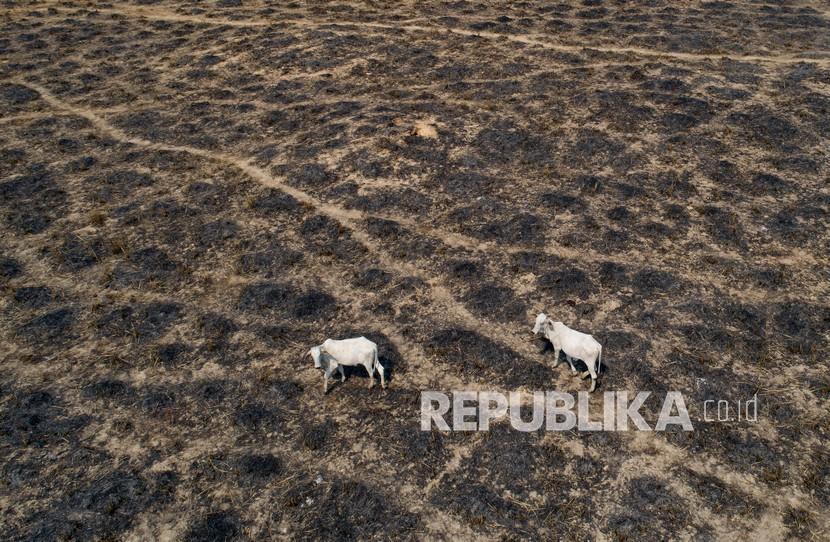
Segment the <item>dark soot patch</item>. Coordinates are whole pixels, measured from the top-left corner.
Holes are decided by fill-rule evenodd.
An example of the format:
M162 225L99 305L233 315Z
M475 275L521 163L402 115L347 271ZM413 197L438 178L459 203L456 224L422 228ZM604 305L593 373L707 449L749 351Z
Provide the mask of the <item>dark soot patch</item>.
M449 194L460 196L466 196L474 194L480 194L490 189L496 182L494 178L486 176L473 172L454 172L447 174L441 173L437 178L438 184Z
M736 213L714 206L707 206L700 210L706 222L709 233L716 242L722 245L743 248L746 246L744 230Z
M689 523L689 517L686 505L683 500L662 481L651 476L643 476L630 481L625 495L621 500L621 510L608 519L606 526L612 535L618 539L661 540L673 533L678 533Z
M80 435L80 431L90 422L87 416L68 416L61 402L48 390L13 390L0 415L0 441L15 446L42 446L64 442L74 443Z
M201 226L196 236L198 243L204 247L218 247L238 236L240 229L236 222L226 219L218 219Z
M752 182L752 188L754 193L758 193L775 195L779 195L790 190L791 184L783 179L773 174L762 173L755 176Z
M16 259L6 256L0 256L0 279L7 281L18 277L23 274L23 267Z
M256 431L260 430L267 431L272 431L278 428L280 422L279 415L273 410L261 403L255 402L245 404L238 408L234 414L234 424L250 431Z
M112 283L117 286L125 286L146 283L150 281L167 282L173 279L178 268L178 264L168 256L166 252L156 247L149 247L132 252L124 262L118 264L112 272Z
M70 540L118 539L134 525L136 517L157 503L169 497L170 490L159 477L149 482L136 473L124 469L112 471L103 476L87 479L80 475L79 484L70 486L72 490L55 501L53 505L36 523L32 534L35 539L65 539ZM169 480L166 485L175 484L175 480Z
M87 180L89 186L98 187L97 191L97 195L100 200L109 202L130 195L137 190L154 185L154 179L148 174L130 170L118 170L110 173L102 178L91 178Z
M20 175L0 184L0 206L7 207L6 221L12 228L23 234L36 234L45 231L58 216L63 216L66 206L67 197L65 192L59 188L46 168L41 164L36 164L29 167L26 174Z
M811 538L816 531L816 524L810 511L805 509L788 506L783 518L784 524L788 527L790 535L797 540L805 540Z
M189 542L226 542L237 538L241 530L239 521L235 513L231 512L214 512L206 515L195 522L190 528L185 536L185 540Z
M75 235L69 235L65 237L59 251L59 257L63 265L71 271L77 271L96 264L109 254L105 244L100 238L85 238Z
M315 538L334 540L363 540L386 537L392 531L399 537L404 538L419 525L417 516L399 507L393 498L379 493L358 481L336 479L325 486L323 494L317 497L316 502L303 518L306 528L313 529Z
M199 330L207 337L212 339L223 338L238 331L239 328L236 323L222 315L217 313L205 313L198 318L197 325Z
M133 390L130 386L121 380L109 379L104 379L91 384L83 388L82 393L84 397L91 399L114 399L132 394Z
M162 344L157 346L154 351L154 359L167 366L171 366L176 364L183 360L186 354L191 351L191 348L186 344L179 342L171 342L173 343Z
M240 308L245 311L252 311L257 312L279 310L285 310L298 295L297 290L290 286L277 283L259 283L247 286L243 289L238 302Z
M279 245L275 245L265 250L256 252L246 253L240 256L238 262L238 267L241 273L246 274L258 274L268 277L273 277L278 275L285 270L292 267L303 260L303 253Z
M546 367L526 359L511 349L493 341L477 332L463 329L449 328L437 332L428 339L424 347L428 354L440 358L443 363L453 369L457 374L466 375L480 374L484 372L508 386L526 385L531 387L535 386L539 389L549 380L550 374Z
M802 355L814 355L819 352L825 341L824 336L830 329L830 307L792 301L781 304L778 308L774 317L776 328L783 337L790 352Z
M31 102L40 98L40 94L37 92L25 86L15 84L5 83L0 86L0 99L8 105L22 105Z
M267 188L259 195L254 198L250 204L250 208L259 214L264 215L270 215L295 211L299 209L300 205L298 201L293 197L274 188Z
M549 192L541 195L540 202L543 206L553 211L567 210L572 211L580 211L587 208L586 202L580 197L564 192Z
M632 280L632 284L635 285L638 291L641 295L648 296L662 292L667 292L675 290L680 287L680 282L675 276L668 272L650 268L645 268L635 274Z
M484 239L491 239L513 244L529 243L530 244L538 244L544 241L544 223L537 216L526 213L521 213L506 220L491 222L480 227L474 232L480 237Z
M51 303L53 299L53 293L50 288L43 286L32 286L30 287L22 287L15 290L14 297L14 301L21 306L28 308L41 308Z
M321 165L314 163L301 165L290 177L291 180L300 185L315 188L320 188L326 186L335 180L335 176Z
M629 285L630 281L627 268L620 264L613 262L608 261L600 263L598 272L601 286L611 289L619 290Z
M375 268L370 268L356 274L356 275L352 282L357 287L376 291L388 285L394 275L381 269Z
M449 273L454 279L464 280L479 276L482 272L482 267L474 261L469 260L453 261L449 266Z
M251 479L256 479L258 480L267 479L279 474L283 471L283 465L280 459L271 454L248 454L239 458L238 463L238 467L240 474Z
M183 315L182 306L176 303L163 302L131 306L123 306L115 309L98 319L97 326L102 335L110 337L133 337L139 340L151 339L162 334Z
M295 300L293 308L293 313L296 318L316 320L324 316L335 308L336 304L336 300L331 296L324 292L314 290L303 295Z
M474 144L478 149L481 156L488 161L501 162L507 162L516 161L528 163L546 163L550 160L552 153L550 144L540 137L521 128L508 121L498 121L491 126L480 131L475 139Z
M497 524L508 531L508 538L544 537L544 532L581 532L585 517L590 509L590 497L573 498L572 493L574 488L569 478L562 476L553 481L546 473L561 466L566 460L557 447L541 444L539 433L516 433L503 422L491 428L473 454L464 460L462 467L445 476L430 498L434 504L456 515L477 530L490 531ZM578 461L576 471L593 481L602 468L586 461ZM531 491L540 493L541 501L527 508L517 504L528 500ZM522 413L523 419L530 419L530 411Z
M512 289L496 284L486 284L473 290L465 296L464 301L476 312L485 317L497 320L523 321L525 312L523 304L517 299Z
M715 477L686 470L685 473L689 479L689 485L713 511L730 515L749 515L755 517L759 516L764 507L752 497L738 489L733 489Z
M331 420L326 420L324 422L307 427L302 431L301 442L304 447L309 450L319 450L323 449L334 434L337 426L335 422Z
M537 280L537 284L540 289L545 292L554 295L558 298L576 297L582 299L587 299L595 287L586 273L581 270L573 268L567 268L551 271L541 276Z
M782 148L792 148L792 142L800 140L798 129L786 118L777 116L763 106L755 105L742 112L735 112L726 117L726 122L738 126L752 140L775 147L778 151Z
M23 324L18 332L31 344L39 344L46 347L45 343L62 343L71 337L76 314L74 310L67 307L50 312L34 318Z

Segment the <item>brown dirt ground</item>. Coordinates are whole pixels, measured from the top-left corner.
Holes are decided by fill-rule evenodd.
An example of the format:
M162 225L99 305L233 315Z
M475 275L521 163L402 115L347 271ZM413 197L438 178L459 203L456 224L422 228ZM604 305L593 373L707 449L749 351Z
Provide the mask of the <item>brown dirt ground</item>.
M823 2L471 2L305 2L136 0L129 2L0 2L0 530L10 540L438 539L815 540L830 537L829 343L830 12ZM760 399L758 423L697 424L693 433L517 433L498 423L489 434L422 433L418 423L420 390L583 390L586 386L527 339L532 318L541 309L602 341L607 365L599 390L681 390L695 421L706 398ZM388 390L372 389L357 371L323 397L321 376L299 357L311 344L361 333L378 342L393 379ZM660 404L647 404L646 417L653 421Z

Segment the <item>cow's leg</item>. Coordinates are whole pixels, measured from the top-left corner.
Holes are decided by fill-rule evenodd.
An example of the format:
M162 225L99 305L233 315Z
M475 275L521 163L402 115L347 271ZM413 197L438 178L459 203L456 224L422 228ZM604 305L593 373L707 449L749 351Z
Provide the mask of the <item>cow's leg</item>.
M385 370L382 365L378 365L378 371L380 375L381 378L382 388L386 389L385 374Z
M331 375L331 371L327 368L324 372L324 395L327 393L327 389L328 381Z
M570 366L571 371L573 375L577 374L577 371L573 363L573 361L572 357L566 354L566 358Z
M559 363L559 359L560 349L554 347L554 362L553 367L555 368L557 367Z
M369 388L371 389L375 385L374 376L374 369L372 365L370 364L366 364L365 367L369 376L370 383L369 384Z
M345 375L344 366L339 364L338 369L341 375L341 383L344 382L345 382Z
M590 392L594 392L596 388L597 380L597 372L596 367L597 363L596 359L591 362L587 364L589 373L591 377L591 383Z

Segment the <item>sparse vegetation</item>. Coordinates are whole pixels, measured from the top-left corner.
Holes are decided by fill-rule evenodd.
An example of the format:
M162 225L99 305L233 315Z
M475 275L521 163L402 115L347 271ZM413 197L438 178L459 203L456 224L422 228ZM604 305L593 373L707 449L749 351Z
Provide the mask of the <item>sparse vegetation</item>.
M683 539L825 539L830 536L828 360L830 337L830 123L830 13L822 2L487 2L418 3L134 0L100 4L29 0L0 3L0 532L7 540L456 539L646 540ZM706 399L760 399L758 423L696 424L694 433L518 433L499 423L487 434L421 432L419 392L426 389L581 390L584 385L528 335L534 314L542 310L603 343L602 390L682 390L696 422ZM354 369L323 398L318 374L299 356L326 338L360 334L376 342L391 377L389 390L366 389L366 375Z

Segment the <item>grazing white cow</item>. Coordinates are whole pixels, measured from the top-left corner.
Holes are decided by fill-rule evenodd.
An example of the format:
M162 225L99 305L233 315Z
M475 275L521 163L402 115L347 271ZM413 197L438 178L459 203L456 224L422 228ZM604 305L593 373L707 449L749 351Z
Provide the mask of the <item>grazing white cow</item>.
M337 340L328 339L320 345L312 347L305 355L313 358L315 368L324 368L324 395L327 391L328 381L334 371L339 369L341 376L341 382L345 381L344 366L357 366L361 365L365 367L370 377L369 389L374 386L374 372L376 368L380 374L382 387L386 389L385 376L385 371L378 359L378 347L375 343L362 336L356 338Z
M542 312L537 316L533 330L534 335L541 333L553 343L555 359L554 367L558 366L560 351L564 352L573 374L577 372L573 364L574 359L582 360L589 369L581 374L583 379L590 376L592 380L590 392L594 391L596 387L597 376L600 369L602 346L590 335L579 332L568 327L561 322L554 322Z

